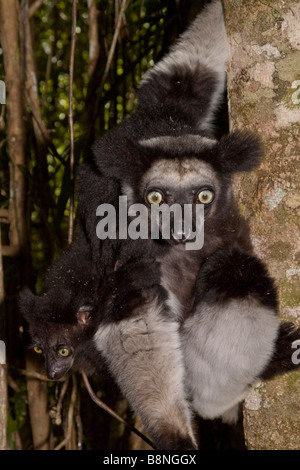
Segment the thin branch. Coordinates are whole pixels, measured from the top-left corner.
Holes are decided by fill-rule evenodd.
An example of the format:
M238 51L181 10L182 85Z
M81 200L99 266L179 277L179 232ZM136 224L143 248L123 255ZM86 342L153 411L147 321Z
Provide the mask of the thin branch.
M37 372L33 371L29 371L22 369L17 369L21 374L26 376L28 378L37 379L39 380L48 382L53 381L46 376ZM61 379L56 380L62 382L63 382L67 379L65 378L61 378Z
M80 393L77 393L76 397L76 401L74 409L74 420L76 432L76 445L77 450L82 450L83 436L83 427L82 420L80 414L80 404L81 406L80 397ZM76 375L74 378L75 378L76 381ZM76 382L76 386L77 388L77 384Z
M75 450L73 445L72 441L74 426L74 421L75 409L77 394L77 383L75 374L73 373L72 377L73 381L73 385L71 394L71 398L68 412L67 427L67 438L66 449L69 450Z
M62 421L61 414L62 406L64 397L69 383L69 378L68 376L63 385L58 399L55 416L55 424L59 426L59 424L60 426Z
M71 441L72 437L72 433L74 414L75 407L77 394L77 385L76 381L75 374L73 374L73 385L71 394L71 398L68 412L67 421L67 432L65 438L53 449L55 450L59 450L65 446L66 446L67 450L72 450L72 445Z
M44 82L45 80L45 89L42 100L43 106L46 104L48 96L48 84L51 76L52 64L52 59L54 50L55 40L56 39L52 38L54 40L50 40L50 49L47 60L45 76Z
M134 427L130 425L116 413L96 396L92 389L88 379L85 373L81 371L83 378L84 382L87 390L91 398L97 405L103 409L113 417L136 434L142 439L150 446L154 449L155 449L155 447L151 440L147 438L147 437Z
M35 2L30 5L28 12L28 17L31 18L39 7L42 5L44 0L36 0Z
M12 436L11 438L14 444L15 448L15 450L23 450L21 436L20 438L20 433L18 431L14 431L12 432Z
M113 38L108 57L104 72L102 78L101 84L100 87L100 91L102 92L103 87L110 69L112 61L114 55L117 42L120 32L123 16L125 12L127 6L129 2L129 0L123 0L122 3L117 22Z
M9 223L9 218L10 214L8 209L0 209L0 221L3 223Z
M54 450L58 450L62 449L66 444L67 442L67 437L63 439L64 440L60 442L54 449Z
M46 127L40 115L40 113L36 106L34 104L30 97L30 96L26 90L25 91L25 95L31 110L33 118L34 118L48 147L52 152L55 157L62 163L64 163L63 159L58 152L51 138L50 133L50 132Z
M12 377L8 375L7 377L7 381L8 385L15 393L19 393L21 390L19 386L16 382Z
M88 33L89 39L89 53L88 72L88 76L90 79L93 74L95 67L97 63L100 51L100 48L98 36L98 23L97 18L100 12L97 10L96 1L94 0L88 0L88 21L89 29Z
M69 120L70 142L70 205L69 222L68 241L69 245L72 242L74 226L74 137L73 114L73 84L74 62L75 47L76 37L76 8L77 0L73 0L72 9L72 21L71 44L70 56L69 73Z
M5 130L6 127L5 122L5 106L3 105L1 105L0 122L0 130Z
M17 244L13 245L3 245L2 248L2 256L11 257L13 258L18 256L19 254L19 245L15 245Z
M77 400L77 406L75 409L75 422L77 430L77 446L78 450L82 450L83 432L83 427L81 418L80 413L80 396L78 393Z
M25 95L32 111L32 124L34 136L34 145L35 149L34 156L40 175L36 183L36 190L38 194L38 203L39 211L42 221L43 240L44 246L51 247L53 236L48 223L48 218L49 214L54 214L55 210L55 206L54 195L50 183L50 176L47 161L47 156L50 145L48 145L49 137L49 133L43 121L41 104L39 95L38 86L37 67L34 46L33 47L34 31L34 23L30 21L28 16L29 6L29 0L22 0L21 4L20 25L22 52L22 62L24 65L24 72L26 77L25 88ZM52 248L47 251L46 257L49 261L52 257Z
M108 75L115 52L117 41L119 36L123 18L125 11L127 7L131 0L122 0L122 5L118 17L112 42L110 48L105 68L102 77L96 102L95 109L91 124L92 129L96 120L98 113L99 104L101 99L104 86L106 80Z

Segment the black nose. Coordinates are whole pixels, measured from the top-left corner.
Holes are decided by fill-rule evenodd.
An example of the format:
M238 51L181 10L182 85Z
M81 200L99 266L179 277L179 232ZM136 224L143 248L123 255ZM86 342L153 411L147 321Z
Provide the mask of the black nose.
M173 229L171 233L173 239L179 243L186 243L189 239L191 235L191 230L189 230L186 232L182 230L173 231Z
M67 371L64 370L50 369L48 370L47 371L47 376L49 380L58 380L63 377L66 373Z

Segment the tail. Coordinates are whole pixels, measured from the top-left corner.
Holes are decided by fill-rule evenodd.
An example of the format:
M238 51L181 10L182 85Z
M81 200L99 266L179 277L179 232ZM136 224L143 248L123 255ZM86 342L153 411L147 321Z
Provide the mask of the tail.
M140 86L139 97L139 109L146 111L156 117L160 116L168 119L177 120L203 131L210 131L214 114L223 96L225 85L227 50L227 42L221 1L215 0L204 8L191 25L182 35L166 56L147 73Z

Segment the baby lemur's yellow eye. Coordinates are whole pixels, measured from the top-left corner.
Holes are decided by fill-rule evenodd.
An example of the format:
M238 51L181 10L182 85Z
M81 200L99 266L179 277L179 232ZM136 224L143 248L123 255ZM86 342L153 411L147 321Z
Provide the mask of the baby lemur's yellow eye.
M42 354L43 352L43 351L40 347L36 346L33 348L36 353L38 354Z
M147 195L147 199L150 204L160 204L163 200L163 195L158 191L150 191Z
M66 348L60 348L58 351L58 352L61 356L65 357L69 356L70 353L68 349Z
M207 204L213 201L214 195L213 191L212 191L208 189L203 189L205 190L200 191L198 195L198 201L203 204Z

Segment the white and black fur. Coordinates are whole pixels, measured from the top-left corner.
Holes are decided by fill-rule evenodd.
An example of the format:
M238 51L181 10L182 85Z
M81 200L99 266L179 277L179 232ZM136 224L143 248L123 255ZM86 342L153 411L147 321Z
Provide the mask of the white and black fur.
M170 422L177 432L186 424L186 416L180 412L182 406L175 394L166 400L170 384L177 385L176 369L162 370L161 376L155 371L157 382L152 381L154 377L144 365L162 361L159 348L155 347L156 342L168 343L172 335L177 342L177 325L174 331L168 322L164 322L164 313L161 309L165 301L163 290L159 286L161 278L159 263L150 258L137 259L118 267L111 276L100 282L101 287L94 276L88 246L84 237L80 234L71 246L48 270L42 296L35 296L29 289L22 290L19 301L21 312L26 322L31 347L38 346L45 363L47 376L51 379L58 380L72 368L91 374L106 375L106 369L93 339L96 330L97 339L111 352L111 360L119 385L126 392L128 375L136 385L136 375L141 375L148 388L140 391L129 389L128 398L135 403L139 400L143 416L146 422L149 415L157 427L150 423L152 431L161 447L185 447L191 444L178 436L174 444L174 430L169 428L164 420L165 428L161 429L162 405L166 414L178 420ZM257 271L264 271L258 260L233 250L232 252L217 252L204 264L197 282L195 305L190 317L183 324L183 331L178 349L183 349L187 358L186 369L187 398L192 400L193 409L203 416L212 417L220 410L213 401L213 416L205 410L215 398L223 399L223 405L228 406L227 395L232 395L239 383L243 386L246 373L252 378L253 368L260 369L250 358L241 355L234 335L227 331L236 327L235 322L230 321L226 325L228 307L225 303L234 301L242 303L246 294L255 291L263 303L265 289L269 295L268 308L276 308L274 287L267 274L257 282ZM295 330L294 324L281 324L271 361L259 377L268 380L278 373L296 368L291 361L291 343L300 337L300 330ZM157 308L147 315L135 316L140 305L143 311L148 298L153 307L153 296L157 299ZM258 346L254 338L249 338L245 329L239 335L241 345L252 341L253 347ZM110 322L99 328L105 316L119 317L119 324L117 328ZM222 414L223 419L227 421L236 417L236 408ZM159 390L161 397L160 407L153 407L153 399ZM202 322L203 328L194 330L194 314ZM58 352L61 347L69 349L68 357L61 357ZM120 335L123 351L121 357L116 344ZM194 370L192 366L201 362L203 366ZM179 351L175 351L175 358L180 361ZM131 357L133 353L137 356L135 365ZM215 370L219 371L217 388ZM236 322L238 327L243 327L242 322ZM129 311L132 318L126 320ZM229 320L235 319L230 312ZM232 381L228 382L229 370Z
M206 7L165 58L150 71L140 85L136 112L115 130L106 134L93 145L89 160L82 165L79 183L79 207L83 224L91 244L93 260L105 275L112 272L117 257L124 263L133 256L144 255L134 240L101 241L95 236L97 220L95 216L97 206L103 202L117 204L118 195L127 195L130 203L147 203L147 192L153 185L163 193L167 203L195 203L196 190L208 186L214 191L214 201L205 208L205 242L202 250L187 252L184 244L173 238L169 240L148 240L142 245L161 265L161 285L145 295L144 300L138 307L119 312L113 305L113 296L95 335L95 345L106 360L112 373L131 405L142 418L145 426L154 439L158 448L171 449L193 449L196 441L192 426L193 412L211 418L222 416L226 421L234 420L236 404L244 398L251 383L269 369L280 335L276 291L264 265L253 255L248 225L239 213L232 192L231 178L234 173L251 170L259 164L263 154L260 139L247 131L235 131L217 141L213 133L213 119L224 92L227 45L221 1L214 1ZM214 279L214 263L221 263L223 256L232 267L232 272L236 279L236 293L222 279L228 280L226 268ZM256 283L244 284L255 265ZM220 283L221 299L214 297L215 284ZM272 375L276 374L282 362L272 366ZM204 277L208 275L205 289Z
M92 146L89 160L81 166L78 194L80 214L86 237L89 241L93 263L98 276L106 280L100 289L94 343L133 408L142 418L144 424L159 449L196 449L196 439L193 429L193 413L212 418L222 415L227 421L237 403L244 398L249 386L259 376L274 376L284 361L272 361L278 344L289 344L294 330L279 329L276 292L263 264L253 256L247 223L239 214L231 189L231 178L234 173L254 169L262 158L262 148L258 138L247 132L237 131L216 140L213 133L214 114L224 92L226 52L226 38L221 2L215 1L207 6L166 57L150 71L140 85L137 111L117 129L105 135ZM195 203L196 186L212 188L215 200L205 208L205 244L200 252L186 251L184 244L175 239L134 241L130 240L99 240L96 236L96 209L102 202L117 205L119 195L127 195L130 201L147 203L145 194L154 181L169 198L168 202ZM149 278L149 288L141 288L138 293L126 292L126 276L119 280L116 262L144 286ZM160 283L152 282L149 267L130 271L134 259L154 258L155 262L151 269L160 274ZM229 265L236 280L236 292L228 281L227 270ZM255 283L251 277L252 264L255 268ZM220 276L215 268L223 265ZM222 352L217 347L218 340L222 343ZM244 341L239 343L240 333ZM239 363L240 353L244 359ZM259 286L266 286L267 292Z
M98 205L104 202L115 203L119 194L127 194L137 202L145 200L139 189L143 177L159 157L159 151L147 140L154 137L177 136L181 141L188 134L197 132L194 119L189 122L188 129L184 128L187 117L195 116L199 122L199 109L203 108L208 123L207 110L212 98L216 102L216 87L220 89L218 73L201 64L197 58L197 67L193 65L192 80L196 90L190 89L191 75L182 65L169 76L169 72L148 77L139 89L139 104L135 115L120 126L116 131L109 133L93 145L92 159L82 167L79 185L79 202L83 223L92 246L93 258L104 274L108 275L115 264L116 257L124 262L137 254L138 248L136 243L126 240L119 245L109 241L102 243L95 238L95 212ZM177 297L178 288L173 292L168 283L169 275L138 308L127 312L127 318L120 319L118 310L105 316L95 336L95 344L106 360L111 372L135 411L141 416L148 431L155 441L158 448L171 449L192 449L197 446L192 428L192 416L186 396L184 384L184 365L180 343L180 327L183 316L182 302ZM185 264L187 259L183 246L175 249L168 242L154 243L149 239L148 248L158 261L163 258L162 269L166 272L173 269L173 260L178 257L175 268ZM191 259L193 265L192 274L185 287L186 299L191 298L200 263ZM208 127L206 132L196 138L196 149L206 150ZM183 92L176 86L181 73L188 81L188 89L192 92L189 98L185 84ZM176 95L182 96L178 119L173 105L178 96L172 97L174 78ZM201 26L207 22L207 12L196 20L194 29L201 31ZM214 6L215 20L220 21L222 14L219 6ZM198 40L190 35L195 44L201 41L201 34ZM170 252L170 261L164 257ZM175 285L173 272L170 279ZM192 101L196 101L191 113ZM206 84L209 84L209 98ZM108 254L111 250L111 261ZM223 83L225 75L223 70Z
M258 378L270 361L274 352L275 341L279 330L278 307L275 287L264 266L256 257L236 249L218 250L204 263L197 280L196 299L190 315L183 324L182 339L186 368L186 384L193 408L201 417L210 419L222 417L224 422L233 422L237 421L238 403L244 399L254 378Z

